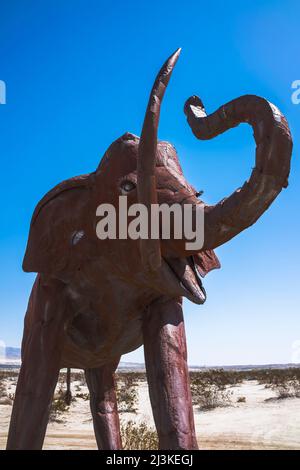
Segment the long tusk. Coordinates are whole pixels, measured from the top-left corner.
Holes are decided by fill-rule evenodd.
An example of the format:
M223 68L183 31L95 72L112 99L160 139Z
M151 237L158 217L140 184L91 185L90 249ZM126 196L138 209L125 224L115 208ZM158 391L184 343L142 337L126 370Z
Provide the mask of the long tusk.
M157 136L161 103L173 70L179 56L181 49L177 49L174 54L169 57L160 70L155 80L150 96L144 120L138 151L138 176L137 180L138 202L146 206L150 215L151 204L156 204L157 200L155 174L156 157L157 147ZM160 241L158 240L149 238L148 240L140 239L140 248L142 261L146 269L155 270L161 266L161 260Z

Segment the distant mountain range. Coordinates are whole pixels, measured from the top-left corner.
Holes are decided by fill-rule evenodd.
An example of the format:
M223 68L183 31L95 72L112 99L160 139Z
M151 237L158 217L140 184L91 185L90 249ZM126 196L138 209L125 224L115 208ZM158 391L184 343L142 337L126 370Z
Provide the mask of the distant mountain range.
M257 365L253 364L245 365L214 366L216 365L208 366L198 366L190 365L189 368L196 371L198 370L219 369L221 368L225 370L242 370L265 369L284 369L292 367L300 367L300 364L292 363L286 364L267 364ZM0 368L11 365L19 365L21 358L21 349L14 347L5 347L5 354L3 354L3 350L1 351L0 362ZM126 362L120 362L118 369L122 370L127 370L142 371L146 369L144 363Z

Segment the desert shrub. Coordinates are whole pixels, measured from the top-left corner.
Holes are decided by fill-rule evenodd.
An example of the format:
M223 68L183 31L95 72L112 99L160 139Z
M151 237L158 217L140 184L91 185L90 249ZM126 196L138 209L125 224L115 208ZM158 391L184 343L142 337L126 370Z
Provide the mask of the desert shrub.
M74 371L76 372L71 371L71 382L75 382L75 381L79 382L82 386L86 385L85 375L83 371ZM58 382L63 385L64 384L66 383L67 379L67 374L64 370L63 372L60 372Z
M192 399L194 404L202 410L208 410L213 409L217 407L222 407L231 405L231 398L232 392L224 387L225 388L220 388L220 386L216 384L210 384L206 382L199 382L191 384Z
M129 375L131 374L124 374L123 378L118 377L119 380L116 381L116 392L118 404L118 408L120 412L136 412L137 408L137 403L138 399L137 388L136 389L137 384L134 378Z
M271 384L270 388L276 393L278 399L280 399L296 397L300 398L300 381L297 379L292 379L290 380L286 380L278 381L275 383Z
M138 385L139 382L147 380L146 379L146 374L143 372L137 372L131 371L127 372L123 371L118 371L115 375L117 382L123 381L125 383L130 387L130 386L134 386Z
M13 400L8 396L7 396L3 395L5 396L0 397L0 405L11 405L13 404Z
M145 382L147 380L146 373L144 372L131 372L131 377L132 377L134 382L136 383L141 382Z
M7 380L10 378L7 376L4 375L0 376L0 396L1 404L12 404L12 403L14 399L14 394L12 393L8 393L7 388L5 382L5 380Z
M254 378L262 385L273 390L276 394L278 399L293 397L300 397L300 368L292 367L291 368L281 369L266 369L251 371L249 375Z
M294 367L283 369L271 369L273 368L265 369L255 369L246 371L242 371L244 375L244 380L257 380L260 384L264 385L271 386L275 384L286 382L292 380L298 380L300 383L300 368Z
M9 370L0 370L0 381L6 379L11 380L11 381L18 377L19 373L15 370L11 370L7 369Z
M239 381L237 376L221 369L219 370L212 370L195 372L190 374L191 389L193 404L204 410L212 409L217 407L228 406L231 404L232 391L227 388L228 386L236 385Z
M195 372L194 371L190 372L190 379L191 383L200 379L203 382L212 383L210 384L215 384L220 388L227 386L233 386L237 385L243 381L243 378L238 371L219 369L211 369L207 370L203 370Z
M116 375L116 391L119 411L124 412L136 412L138 396L136 387L137 387L139 381L145 379L145 374L133 372L118 372ZM56 420L58 415L66 411L68 407L63 403L63 395L62 388L65 387L67 376L66 372L60 372L59 381L61 393L61 400L59 399L56 404L54 400L54 411L57 407L57 412L52 413L52 417ZM89 400L89 393L80 393L80 386L86 385L85 376L83 372L76 371L71 373L71 382L74 381L79 382L79 385L76 385L75 390L76 391L75 398L79 398L85 400Z
M270 368L262 369L253 369L234 371L236 370L213 369L203 370L195 372L194 371L190 372L190 377L191 383L194 378L201 376L204 380L205 376L209 382L213 380L217 385L225 385L232 386L237 385L245 381L249 381L256 380L260 384L264 385L271 388L275 384L296 380L296 381L300 382L300 367L291 367L284 369L274 369Z
M14 401L14 395L12 394L8 394L7 392L7 388L5 382L6 381L15 382L18 376L18 372L17 371L9 370L0 370L0 398L4 398L8 397L7 403L10 400Z
M237 398L237 403L245 403L246 401L246 397L245 396L241 396Z
M2 398L6 396L6 386L5 388L4 380L2 379L0 379L0 398Z
M15 398L15 394L13 393L9 393L8 392L7 397L13 402Z
M84 400L85 401L89 400L89 393L76 393L75 397L78 398L80 398Z
M69 405L66 404L65 396L65 392L61 387L58 392L55 395L52 402L50 409L49 420L51 422L63 422L63 414L69 411Z
M124 450L158 450L158 437L156 431L152 428L148 426L145 422L137 423L132 422L134 421L129 421L126 423L121 422L121 434L122 442Z

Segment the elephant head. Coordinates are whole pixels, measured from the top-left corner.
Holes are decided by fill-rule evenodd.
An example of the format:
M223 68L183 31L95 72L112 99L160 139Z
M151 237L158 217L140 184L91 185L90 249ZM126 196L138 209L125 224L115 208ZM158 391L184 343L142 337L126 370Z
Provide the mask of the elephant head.
M97 276L94 270L100 263L102 267L101 274L115 275L136 285L151 287L158 293L173 297L184 296L196 303L204 303L206 296L200 277L220 265L213 250L253 224L263 213L287 184L292 147L292 140L286 119L276 107L263 98L250 95L238 98L222 106L208 117L200 98L193 96L187 100L184 109L190 127L198 139L209 139L242 122L247 122L253 127L256 146L256 157L255 166L248 181L229 196L214 205L207 205L198 198L197 192L184 178L175 148L167 142L159 141L157 137L161 102L180 51L178 49L164 64L157 76L151 91L140 138L127 132L109 147L95 172L63 182L47 194L38 205L32 218L30 235L23 265L24 270L51 274L62 279L69 279L83 272L89 277ZM189 204L192 208L192 217L196 216L197 207L201 206L204 211L204 242L201 250L186 250L186 238L177 239L171 236L169 240L157 239L132 240L127 238L99 240L96 235L96 210L100 203L109 203L117 208L119 195L127 195L128 204L141 203L150 208L151 204Z

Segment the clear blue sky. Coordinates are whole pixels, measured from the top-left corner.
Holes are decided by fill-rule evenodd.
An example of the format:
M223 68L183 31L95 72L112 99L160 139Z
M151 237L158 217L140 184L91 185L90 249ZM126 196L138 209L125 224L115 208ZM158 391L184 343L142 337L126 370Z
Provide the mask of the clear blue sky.
M182 52L164 101L159 132L160 138L171 141L177 148L187 178L198 188L203 189L206 202L215 202L230 193L248 177L254 161L254 146L251 129L244 125L208 142L198 142L187 127L182 110L185 99L195 92L201 96L209 112L233 98L246 93L262 95L277 105L288 118L294 137L293 166L289 186L257 224L217 251L223 269L210 273L204 281L209 297L204 307L185 302L185 314L190 364L227 364L291 362L293 342L300 339L299 226L300 165L299 159L300 106L291 103L291 83L300 78L299 31L300 8L298 1L213 1L101 1L87 0L35 1L11 0L0 4L0 78L7 84L7 105L0 105L1 206L0 257L1 267L0 298L0 340L13 347L20 344L24 314L34 275L22 273L21 267L32 211L43 194L60 181L72 176L94 170L108 145L127 130L139 134L149 92L155 73L167 56L179 46ZM137 351L126 359L143 361L142 351Z

